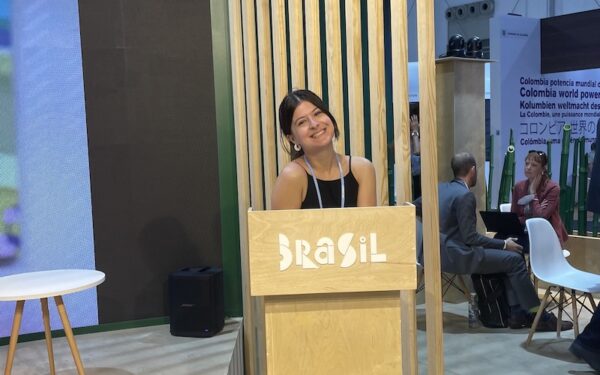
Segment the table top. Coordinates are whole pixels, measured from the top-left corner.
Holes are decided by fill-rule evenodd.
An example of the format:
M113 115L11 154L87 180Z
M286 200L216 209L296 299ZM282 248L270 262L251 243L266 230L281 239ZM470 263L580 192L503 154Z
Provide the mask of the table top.
M53 270L23 273L0 277L0 301L11 301L35 299L52 297L76 292L91 288L100 284L105 280L105 274L99 271L86 269L63 269L61 270Z

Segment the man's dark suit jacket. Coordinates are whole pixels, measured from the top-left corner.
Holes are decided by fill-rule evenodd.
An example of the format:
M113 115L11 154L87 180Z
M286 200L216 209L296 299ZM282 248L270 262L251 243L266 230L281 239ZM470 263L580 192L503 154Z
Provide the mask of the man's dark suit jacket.
M505 241L487 237L478 233L476 229L477 216L476 209L476 200L474 195L461 180L455 180L449 182L441 183L438 188L439 201L440 243L441 248L440 257L442 271L460 274L470 274L475 272L479 263L485 258L484 248L493 249L502 249ZM421 212L421 198L414 202L417 207L417 212Z

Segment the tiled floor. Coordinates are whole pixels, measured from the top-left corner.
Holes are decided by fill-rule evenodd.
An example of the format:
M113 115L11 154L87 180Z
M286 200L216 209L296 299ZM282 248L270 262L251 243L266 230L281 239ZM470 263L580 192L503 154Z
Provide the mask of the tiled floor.
M572 374L596 374L587 364L578 359L569 352L568 348L573 339L573 330L561 333L561 338L556 338L556 332L545 332L535 333L531 345L525 349L523 345L528 333L527 329L514 330L508 329L490 329L483 327L475 329L469 329L467 323L467 302L455 304L449 303L444 303L444 362L445 374L509 374L513 375L522 374L541 374L545 375ZM427 374L425 323L425 314L424 305L419 305L417 309L418 322L419 368L419 374ZM582 328L589 321L591 314L583 313L579 320Z
M241 329L241 319L228 320L222 332L212 338L198 338L176 337L170 334L168 325L164 325L75 336L87 375L137 375L180 374L227 375L235 344ZM12 374L17 375L36 375L49 374L48 359L44 340L18 343ZM77 374L73 360L65 338L53 339L57 375L68 375ZM6 358L7 346L1 346L0 351L0 367L4 369Z
M239 323L230 322L221 334L209 339L184 338L171 336L167 325L82 335L76 337L88 375L200 374L205 375L227 374L228 363L240 327ZM527 330L493 329L482 328L469 329L467 325L467 303L444 303L444 357L445 374L539 374L543 375L564 374L578 375L595 373L588 366L569 353L568 349L573 337L573 331L564 332L561 339L557 339L555 332L536 333L530 347L524 348L522 344L527 336ZM13 373L17 375L36 375L49 373L44 340L18 344ZM57 373L61 375L77 374L64 337L54 340ZM425 319L424 305L417 305L419 374L427 374ZM0 348L0 367L4 367L7 347ZM589 321L589 314L583 314L581 319L582 327Z

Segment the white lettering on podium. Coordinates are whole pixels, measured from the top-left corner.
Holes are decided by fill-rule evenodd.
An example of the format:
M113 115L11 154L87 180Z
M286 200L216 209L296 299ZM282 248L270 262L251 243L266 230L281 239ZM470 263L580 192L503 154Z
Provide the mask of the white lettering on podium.
M292 263L293 259L292 253L289 247L289 241L287 237L283 234L279 234L279 251L282 258L280 261L280 272L290 267Z
M279 266L281 272L290 268L293 264L304 269L316 269L326 265L336 265L336 242L332 239L328 237L322 237L317 240L314 252L313 253L311 245L307 240L301 239L294 240L295 248L295 253L290 247L290 240L286 235L279 233L279 250L281 258ZM358 236L358 255L356 249L353 245L353 241L356 236L354 233L344 233L337 239L337 253L342 254L342 259L339 265L342 268L347 268L356 264L358 257L360 263L383 263L387 262L387 255L383 253L379 253L377 246L377 233L371 233L367 236Z

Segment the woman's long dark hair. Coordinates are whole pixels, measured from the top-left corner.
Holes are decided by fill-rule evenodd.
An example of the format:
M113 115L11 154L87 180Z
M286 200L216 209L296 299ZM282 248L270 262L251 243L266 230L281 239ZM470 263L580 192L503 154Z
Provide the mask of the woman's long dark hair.
M284 97L279 106L279 121L282 134L282 142L286 150L290 155L292 160L304 155L304 150L295 151L293 142L283 138L288 135L291 135L291 130L293 115L296 109L300 104L302 102L309 102L319 109L331 119L334 127L334 134L337 139L339 135L339 131L337 123L335 119L321 99L320 97L310 90L302 89L298 89L290 92Z

